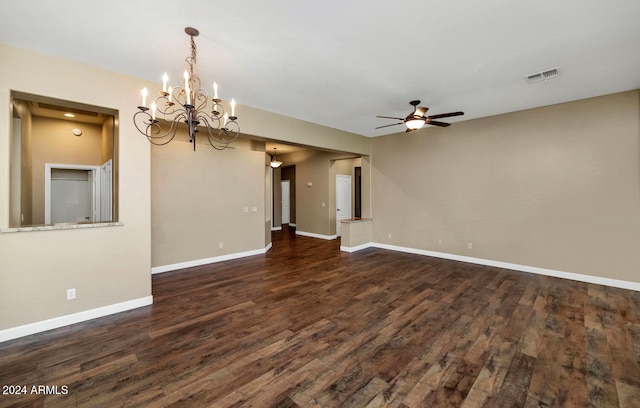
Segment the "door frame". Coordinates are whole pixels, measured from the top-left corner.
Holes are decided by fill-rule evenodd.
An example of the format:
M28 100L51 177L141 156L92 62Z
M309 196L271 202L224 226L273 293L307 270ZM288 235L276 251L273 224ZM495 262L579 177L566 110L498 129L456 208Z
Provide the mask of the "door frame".
M101 166L85 165L65 164L45 163L44 185L45 193L44 201L45 209L45 224L51 224L51 175L52 169L66 169L90 171L92 176L92 181L93 185L92 192L92 222L100 218L99 200L96 199L100 196L100 172Z

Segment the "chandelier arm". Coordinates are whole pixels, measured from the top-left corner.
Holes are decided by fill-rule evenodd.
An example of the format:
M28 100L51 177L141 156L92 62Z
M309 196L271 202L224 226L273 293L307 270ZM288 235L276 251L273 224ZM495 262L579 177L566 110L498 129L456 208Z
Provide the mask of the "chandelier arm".
M175 103L171 101L171 95L168 94L159 96L155 100L156 110L157 114L159 114L166 120L170 120L166 117L175 115L179 112L184 111L184 109L180 103Z
M176 116L174 120L170 121L164 121L170 124L169 128L162 134L158 134L162 131L162 126L159 120L155 120L153 127L156 131L156 135L151 134L148 130L152 128L150 126L145 133L145 135L149 140L151 142L158 145L162 145L166 144L174 138L177 132L178 126L180 121L184 121L185 115L181 114ZM166 138L171 138L166 142L154 142L153 139L164 139Z
M220 129L220 121L216 120L216 126L214 126L209 122L213 119L203 114L198 115L198 120L204 125L209 143L213 146L212 140L219 144L223 144L226 142L223 140L218 138L216 134Z
M194 105L196 105L196 109L197 111L201 111L202 109L206 108L208 101L208 95L206 91L202 89L198 89L198 90L194 95L195 102Z
M174 138L177 132L177 127L174 127L172 132L170 135L166 134L162 137L170 137L166 140L164 141L160 141L154 140L157 138L152 136L147 136L148 141L153 144L158 146L162 146L167 144L171 142Z
M225 143L231 143L236 140L239 136L240 132L240 127L238 123L234 120L229 120L225 126L221 129L220 134L222 137L224 134L224 139Z
M176 135L178 122L169 122L172 124L167 131L161 134L162 128L159 120L155 119L147 111L139 110L134 116L134 124L137 130L147 138L150 143L157 145L165 145L172 141Z
M172 110L160 111L157 112L156 115L157 118L170 122L186 116L185 113L185 109L183 108L178 108L180 109L173 108Z
M166 111L169 115L177 110L182 110L182 108L186 103L186 92L184 88L180 86L176 86L171 89L172 93L167 95L168 97L168 103L165 103L165 110L168 107L175 107L173 112Z
M198 112L197 118L200 122L204 124L208 132L210 133L214 130L220 129L221 125L221 121L219 117L215 116L211 116L203 112Z
M198 117L199 121L204 124L207 131L207 137L210 145L218 150L223 150L230 147L228 145L238 138L240 129L236 121L228 121L225 127L220 128L219 126L214 127L209 123L210 117L200 114Z

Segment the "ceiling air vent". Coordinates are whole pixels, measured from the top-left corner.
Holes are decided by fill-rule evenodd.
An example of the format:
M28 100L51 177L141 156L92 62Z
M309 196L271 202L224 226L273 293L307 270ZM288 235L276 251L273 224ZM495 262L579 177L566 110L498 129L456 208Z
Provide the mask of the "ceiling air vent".
M541 72L535 73L527 76L526 79L528 83L533 83L541 81L544 81L555 78L559 76L559 72L557 67L552 69L546 70Z

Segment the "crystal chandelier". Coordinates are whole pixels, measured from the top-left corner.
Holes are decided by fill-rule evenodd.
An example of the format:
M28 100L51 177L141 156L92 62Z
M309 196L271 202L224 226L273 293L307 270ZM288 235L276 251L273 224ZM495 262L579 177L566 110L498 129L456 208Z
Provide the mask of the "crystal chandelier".
M214 98L209 98L207 91L201 87L196 65L197 51L194 40L199 34L198 30L189 26L184 30L190 37L191 53L186 59L187 69L185 69L181 86L167 87L168 77L166 72L163 76L163 89L148 108L145 101L149 93L145 87L142 91L142 104L134 115L134 123L137 129L148 138L149 142L158 145L166 145L174 139L180 122L187 123L189 137L195 152L196 146L196 134L200 131L199 127L206 132L207 138L212 147L218 150L224 150L234 141L238 138L240 130L235 113L235 100L231 100L231 114L226 113L222 105L222 100L218 98L218 87L215 81L213 84Z

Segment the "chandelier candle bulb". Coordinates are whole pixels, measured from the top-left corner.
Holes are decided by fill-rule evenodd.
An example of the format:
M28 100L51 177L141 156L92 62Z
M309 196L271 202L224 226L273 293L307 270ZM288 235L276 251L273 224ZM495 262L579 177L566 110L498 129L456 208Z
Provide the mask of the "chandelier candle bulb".
M231 117L235 117L235 109L236 103L234 99L232 99L231 102Z
M146 107L146 98L148 94L148 91L146 87L144 88L143 88L141 92L142 98L142 107Z
M218 86L216 82L214 81L213 85L214 93L214 99L218 99Z
M186 69L184 72L184 75L185 89L187 105L191 105L191 98L189 84L189 75Z
M173 103L172 100L173 89L172 86L169 86L168 91L168 103L171 104Z
M226 128L228 120L228 113L225 112L224 117L224 127Z
M152 114L152 120L154 120L155 122L156 116L156 106L155 102L152 102L151 106Z
M167 92L167 87L168 77L167 73L164 73L163 78L162 76L163 82L163 89L162 87L163 93L165 93Z

